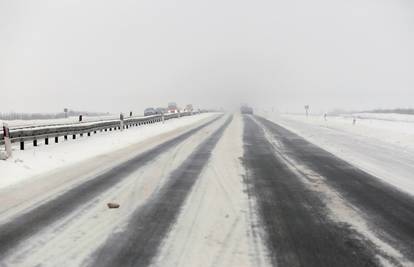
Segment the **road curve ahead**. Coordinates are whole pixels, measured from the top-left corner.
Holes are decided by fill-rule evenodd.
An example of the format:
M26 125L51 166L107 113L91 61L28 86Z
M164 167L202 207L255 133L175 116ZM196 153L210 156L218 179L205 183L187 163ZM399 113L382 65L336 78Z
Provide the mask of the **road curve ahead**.
M376 266L381 265L412 266L414 246L414 202L413 198L394 189L368 174L352 166L306 141L302 138L275 124L262 118L251 116L245 116L244 140L245 152L243 160L247 170L246 181L249 185L248 195L257 202L261 224L266 234L266 244L270 253L271 262L276 266Z

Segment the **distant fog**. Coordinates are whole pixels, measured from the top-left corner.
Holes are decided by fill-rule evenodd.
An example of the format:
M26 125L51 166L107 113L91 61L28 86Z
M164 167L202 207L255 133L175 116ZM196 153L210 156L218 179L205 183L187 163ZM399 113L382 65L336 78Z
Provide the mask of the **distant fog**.
M326 111L338 108L353 110L380 108L414 107L414 2L406 0L301 0L277 1L211 0L207 1L185 0L172 1L168 0L115 1L103 0L33 0L0 0L0 112L60 112L65 108L116 113L123 111L141 112L146 107L166 106L172 100L183 106L189 103L205 108L234 108L245 102L257 107L294 112L301 111L306 103L315 111Z

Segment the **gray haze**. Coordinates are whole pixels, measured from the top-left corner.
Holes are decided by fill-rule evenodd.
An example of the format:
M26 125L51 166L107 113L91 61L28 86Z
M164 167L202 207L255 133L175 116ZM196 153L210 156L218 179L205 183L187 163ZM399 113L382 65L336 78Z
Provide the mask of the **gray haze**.
M80 110L117 112L131 110L138 111L147 106L164 106L171 100L183 105L189 102L201 107L233 107L242 102L248 102L255 106L272 107L286 111L299 111L308 102L316 111L336 108L357 109L403 107L413 107L414 91L414 5L412 0L273 0L269 1L219 0L196 1L192 0L143 0L139 1L75 0L0 0L0 111L43 112L61 111L65 107Z

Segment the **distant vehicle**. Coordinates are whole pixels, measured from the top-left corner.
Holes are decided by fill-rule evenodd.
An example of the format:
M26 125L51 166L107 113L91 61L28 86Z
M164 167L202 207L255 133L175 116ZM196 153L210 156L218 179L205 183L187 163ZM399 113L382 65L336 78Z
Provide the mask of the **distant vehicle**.
M156 108L156 113L161 115L167 113L167 109L166 108L158 107L160 108Z
M250 107L246 105L242 105L240 110L242 114L253 114L253 109Z
M144 116L149 116L156 115L157 113L157 111L153 108L146 108L144 111Z
M174 102L170 102L168 105L168 112L171 113L178 113L179 111L179 110L176 103Z
M192 104L188 104L188 106L187 104L184 110L184 112L193 112L193 105Z

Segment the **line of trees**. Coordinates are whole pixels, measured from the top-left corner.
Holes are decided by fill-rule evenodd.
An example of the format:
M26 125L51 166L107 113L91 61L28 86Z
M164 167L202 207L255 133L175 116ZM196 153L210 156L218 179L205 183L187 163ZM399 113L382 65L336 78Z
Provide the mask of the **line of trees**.
M395 109L379 109L360 111L362 110L356 111L357 110L352 111L348 111L341 109L336 109L332 111L328 112L328 115L339 115L344 114L363 113L392 113L403 114L414 115L414 109L412 108L397 108Z
M366 113L392 113L405 114L414 115L414 109L408 108L399 108L395 109L376 109L368 111L363 111Z
M7 113L0 113L0 119L3 120L27 120L48 119L54 119L65 118L66 116L65 112L55 113L26 113L11 112ZM110 113L96 112L86 112L69 110L67 113L67 117L73 116L77 116L81 115L88 116L99 116L110 115Z

